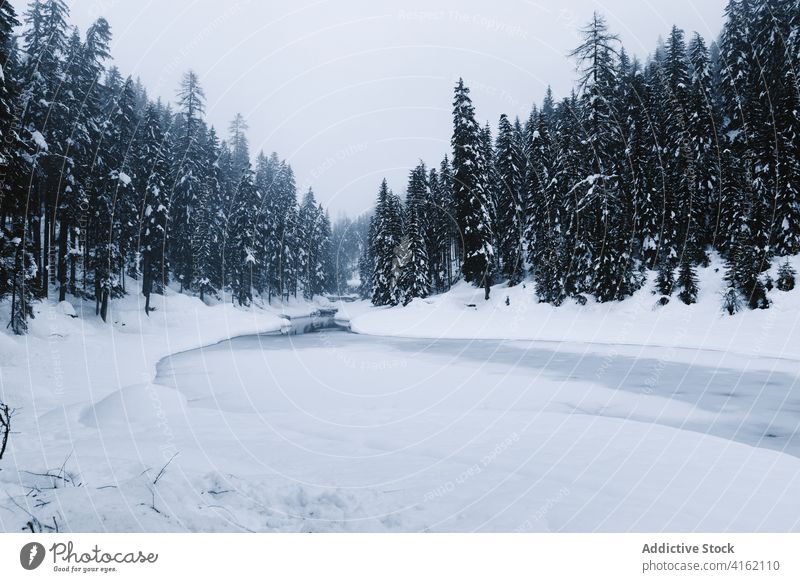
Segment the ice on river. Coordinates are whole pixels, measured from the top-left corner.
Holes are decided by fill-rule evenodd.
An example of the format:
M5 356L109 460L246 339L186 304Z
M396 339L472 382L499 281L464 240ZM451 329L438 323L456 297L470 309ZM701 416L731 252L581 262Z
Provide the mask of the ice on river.
M635 355L601 346L523 342L393 339L328 331L292 337L251 336L171 357L160 364L157 382L177 391L185 401L168 405L167 415L186 466L207 464L208 470L246 480L248 475L269 475L319 495L332 491L350 501L341 518L343 529L461 531L797 530L800 518L795 509L800 476L800 450L796 419L800 402L793 390L796 378L792 362L691 351L664 361L659 351L636 348ZM327 529L328 522L305 516L307 528Z

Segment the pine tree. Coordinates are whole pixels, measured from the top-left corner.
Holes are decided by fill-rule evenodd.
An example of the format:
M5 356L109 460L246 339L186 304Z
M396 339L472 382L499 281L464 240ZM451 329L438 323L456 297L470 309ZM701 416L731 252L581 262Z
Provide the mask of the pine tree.
M581 174L570 190L578 197L576 208L585 230L577 233L588 251L591 263L591 290L599 301L621 300L633 292L638 286L631 244L630 218L620 180L623 170L620 165L624 157L624 142L619 132L621 115L619 111L619 71L614 58L617 52L618 37L609 33L604 19L596 12L591 23L583 29L584 42L570 54L578 59L581 72L580 85L582 92L580 103L584 132Z
M249 127L242 115L237 113L231 122L229 128L232 170L235 176L240 176L240 174L250 167L250 160L249 145L246 133Z
M565 276L569 257L567 252L563 222L568 219L568 204L563 187L571 174L564 158L558 159L551 136L550 123L556 123L563 110L546 115L543 109L530 121L527 171L528 175L526 182L529 189L525 196L527 200L526 222L527 226L525 241L528 246L528 261L531 266L536 286L536 293L540 301L556 305L562 304L567 294Z
M14 27L19 24L14 9L7 1L0 5L0 173L2 190L0 190L0 300L10 295L10 320L7 326L16 334L21 335L27 331L27 319L33 316L32 302L35 276L35 261L28 249L31 242L27 225L24 179L27 167L25 161L26 145L17 130L17 109L21 88L18 81L19 65L16 46L13 36Z
M208 169L201 142L204 131L202 117L205 111L205 95L200 85L198 76L191 70L184 74L177 94L180 112L172 156L172 208L169 239L170 260L181 289L192 289L196 287L195 277L196 273L195 261L197 250L193 244L197 239L194 232L195 215L204 197L204 192L208 179L206 175Z
M459 247L460 238L454 209L452 179L452 171L447 156L442 161L438 171L433 167L428 178L431 199L432 217L429 223L429 242L428 255L433 279L432 283L437 292L448 291L454 280L453 265L460 258L454 253Z
M474 110L469 94L469 90L460 79L456 87L453 108L454 130L451 142L453 149L453 194L456 210L458 226L461 234L463 250L462 272L466 281L485 288L485 296L488 300L492 280L495 257L492 228L492 203L488 183L484 153L484 137L474 117Z
M687 305L696 303L698 291L698 279L693 265L688 257L685 257L680 266L677 283L681 290L678 296L681 301Z
M690 83L689 64L682 30L673 26L665 48L665 57L661 71L667 99L663 105L666 112L666 139L664 155L665 169L665 217L661 260L667 262L674 269L682 260L684 253L694 260L697 255L697 235L703 218L698 219L698 212L702 210L696 191L696 168L694 164L689 129L689 99L688 88Z
M64 61L68 62L67 19L69 11L64 0L45 0L31 3L24 19L23 47L26 57L21 75L23 89L20 100L21 123L25 134L23 138L28 145L31 167L31 179L28 193L32 210L27 218L32 241L30 248L36 264L36 297L47 296L55 256L51 248L51 240L55 231L53 219L61 167L64 159L63 150L67 145L68 110L59 98L64 71Z
M518 284L524 278L524 256L522 250L524 219L523 180L524 174L522 154L518 137L507 116L502 114L499 123L495 159L495 168L498 189L497 200L497 223L499 258L501 273L508 281L509 287Z
M785 292L791 291L795 288L796 272L787 259L780 267L778 273L778 278L776 284L778 289Z
M359 283L358 292L359 296L363 299L372 299L375 290L374 281L374 270L375 258L373 254L373 242L376 237L374 220L372 216L369 219L369 227L367 239L362 251L358 264Z
M252 293L254 278L254 271L257 267L256 247L257 243L257 227L256 218L258 209L260 205L260 195L256 187L254 173L249 167L243 170L231 207L228 223L228 249L226 253L226 268L228 272L227 279L230 285L234 300L241 306L248 306L254 297Z
M400 245L403 250L400 260L401 264L397 285L399 289L400 300L404 306L414 299L427 297L431 291L431 278L426 231L428 199L427 194L427 170L422 163L410 173L406 203L406 219L404 223L404 230Z
M141 256L142 292L145 298L145 313L149 314L152 293L163 293L168 281L169 266L166 253L167 241L167 228L169 217L169 200L166 186L168 178L169 166L165 150L165 138L161 123L161 117L155 105L149 105L146 111L134 145L136 187L141 190L141 211L139 219L139 255Z
M220 248L221 240L219 224L222 210L220 177L217 163L220 144L213 127L203 131L199 146L203 159L203 182L198 199L198 204L192 227L192 240L191 245L194 255L193 265L194 271L193 279L201 300L208 296L216 297L221 281L221 255Z
M298 214L298 228L300 260L299 276L303 289L304 298L311 300L315 295L321 294L329 290L333 280L333 261L330 244L331 230L329 218L321 206L317 204L313 191L309 189L304 198Z
M70 45L70 65L68 69L68 90L63 102L72 112L79 108L80 114L72 118L61 171L67 185L60 203L61 216L58 267L62 295L66 281L68 225L80 224L81 205L87 203L91 210L87 222L85 240L85 267L88 271L88 279L92 282L97 314L106 322L110 300L124 294L123 258L120 246L120 225L116 207L117 197L126 198L129 181L120 179L120 172L124 173L124 151L112 147L118 137L113 134L117 130L125 131L129 140L134 126L119 119L116 127L105 123L103 107L104 96L100 84L104 71L104 63L109 57L111 35L109 23L101 18L90 27L83 45L75 34Z
M394 196L389 189L385 179L381 182L371 228L370 253L374 262L372 280L373 288L372 303L379 306L384 305L396 305L399 301L397 289L396 272L397 253L402 237L402 220L398 213L398 206Z
M713 81L709 53L701 36L695 33L690 43L688 51L692 69L689 96L688 134L691 143L694 183L691 187L696 196L697 208L694 220L700 230L697 239L698 251L715 244L720 229L720 210L719 206L721 167L720 152L717 145L722 138L718 133L719 123L713 100Z

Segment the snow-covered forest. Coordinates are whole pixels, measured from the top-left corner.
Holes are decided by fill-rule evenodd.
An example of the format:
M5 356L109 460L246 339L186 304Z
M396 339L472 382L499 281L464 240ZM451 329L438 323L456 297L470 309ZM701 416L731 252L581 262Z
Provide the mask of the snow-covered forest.
M557 102L549 90L524 122L502 115L493 136L490 126L480 127L466 84L459 79L453 102L452 154L430 170L421 162L410 174L405 202L381 184L368 245L361 263L362 295L377 305L396 305L448 289L460 278L486 288L503 281L512 286L532 276L538 300L557 306L568 300L622 301L643 286L647 270L656 272L656 289L663 305L674 296L687 305L697 301L697 267L707 266L713 250L725 259L727 290L720 301L725 312L769 308L772 289L788 291L795 286L795 270L783 259L800 252L800 100L797 65L800 55L800 3L790 0L732 0L727 4L725 25L718 39L706 39L675 27L645 61L629 56L599 13L581 31L583 41L573 52L580 80L572 95ZM781 263L775 279L765 273L776 260Z
M260 76L221 75L177 65L166 87L151 86L124 71L124 45L111 45L115 3L97 4L111 13L78 31L65 0L0 3L0 532L228 531L505 532L799 531L796 492L800 483L800 291L795 284L800 258L800 0L727 0L724 28L713 38L668 26L650 55L629 53L601 14L583 13L570 59L576 68L559 96L537 77L546 53L517 51L500 24L463 12L367 13L380 3L311 3L305 10L252 3L212 25L239 39L250 24L261 32L218 69L266 54ZM525 101L499 100L487 124L477 103L519 62L480 78L501 52L480 60L460 27L468 24L538 71L521 80ZM411 53L433 61L431 37L448 31L466 39L438 69L409 71ZM288 113L269 100L217 128L250 97L275 85L298 107ZM522 1L501 16L535 15L549 27L554 13ZM186 18L174 42L188 55L197 22ZM394 132L418 114L437 136ZM142 28L162 25L148 8L132 43L138 60ZM367 52L375 61L362 76L341 78ZM222 108L216 94L233 77L236 99ZM441 106L410 99L424 84ZM269 152L276 143L285 158L249 145L258 132ZM392 43L419 27L425 33L399 48ZM221 35L204 47L206 57L231 40ZM303 76L313 90L303 94L288 80ZM275 11L274 30L264 34L260 22ZM379 136L345 142L367 127ZM332 214L346 203L367 213ZM319 152L322 164L311 172L303 166ZM330 34L306 45L319 26ZM374 120L399 118L392 131ZM388 46L403 66L389 68ZM276 126L300 138L283 142Z
M330 220L310 189L298 200L292 168L276 154L259 153L251 164L246 119L237 114L223 136L204 121L206 97L195 72L187 71L178 90L175 105L149 99L146 88L113 66L109 52L112 35L108 21L100 17L83 35L68 23L68 7L63 0L34 0L22 17L21 36L16 36L18 17L8 1L0 9L0 124L3 167L0 214L0 299L10 297L10 326L17 335L25 332L34 302L55 293L61 302L69 295L95 301L97 314L106 320L109 302L126 294L125 276L140 280L148 311L150 293L160 293L170 281L201 298L226 296L240 305L248 305L255 293L268 297L312 296L333 289L334 278Z

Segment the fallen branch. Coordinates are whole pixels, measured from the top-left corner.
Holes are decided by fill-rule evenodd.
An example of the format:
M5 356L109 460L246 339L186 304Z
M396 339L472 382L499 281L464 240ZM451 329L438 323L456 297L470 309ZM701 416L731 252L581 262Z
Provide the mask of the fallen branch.
M2 459L7 447L9 436L11 432L11 419L15 412L15 410L9 408L7 404L0 402L0 460Z
M159 480L163 475L168 466L169 466L174 459L179 453L177 451L166 463L161 469L157 475L153 482L153 485L156 485Z

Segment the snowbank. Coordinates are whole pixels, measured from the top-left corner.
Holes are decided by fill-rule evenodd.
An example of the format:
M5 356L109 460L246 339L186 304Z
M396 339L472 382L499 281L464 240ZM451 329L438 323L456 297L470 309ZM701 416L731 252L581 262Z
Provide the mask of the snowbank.
M349 319L352 331L363 334L405 337L461 339L512 339L714 350L782 358L800 359L800 288L787 293L774 289L768 294L773 303L770 309L761 311L746 310L731 317L721 312L721 300L724 289L723 268L718 260L699 272L700 290L697 305L685 306L674 295L667 306L659 306L653 291L654 274L650 274L647 285L626 301L601 304L590 301L585 307L570 301L559 307L537 303L531 282L510 288L503 285L493 286L489 302L483 300L483 291L462 282L445 294L415 301L406 307L376 308L365 302L349 306L338 317ZM795 269L800 271L800 261L796 256L793 261Z
M243 335L278 332L286 322L285 315L305 316L319 309L320 305L299 301L243 309L224 302L209 306L198 299L168 289L164 296L154 295L150 305L156 309L147 316L144 312L144 301L134 281L128 281L129 295L112 303L107 324L94 314L94 303L77 300L59 303L50 300L34 304L35 317L29 321L29 335L15 338L5 329L0 332L0 400L17 410L13 420L13 434L0 467L0 490L4 491L2 506L11 509L0 513L0 531L18 531L30 520L36 530L59 527L71 529L92 528L119 531L137 529L136 523L115 521L120 501L136 495L153 479L152 470L166 463L167 443L152 454L140 454L134 441L124 458L109 456L104 430L145 426L160 439L165 417L185 411L185 399L173 390L152 384L158 362L166 356ZM45 525L35 523L34 508L55 502L62 523L58 526L48 519ZM180 490L162 484L161 494L180 498ZM166 527L162 522L157 529L184 529L180 522L172 521ZM50 486L56 487L46 504L42 500ZM90 452L80 456L72 453L81 448ZM70 524L63 523L70 514L77 520ZM109 485L108 490L89 487L89 482L96 486ZM142 509L149 521L153 509ZM115 499L106 496L115 492Z

